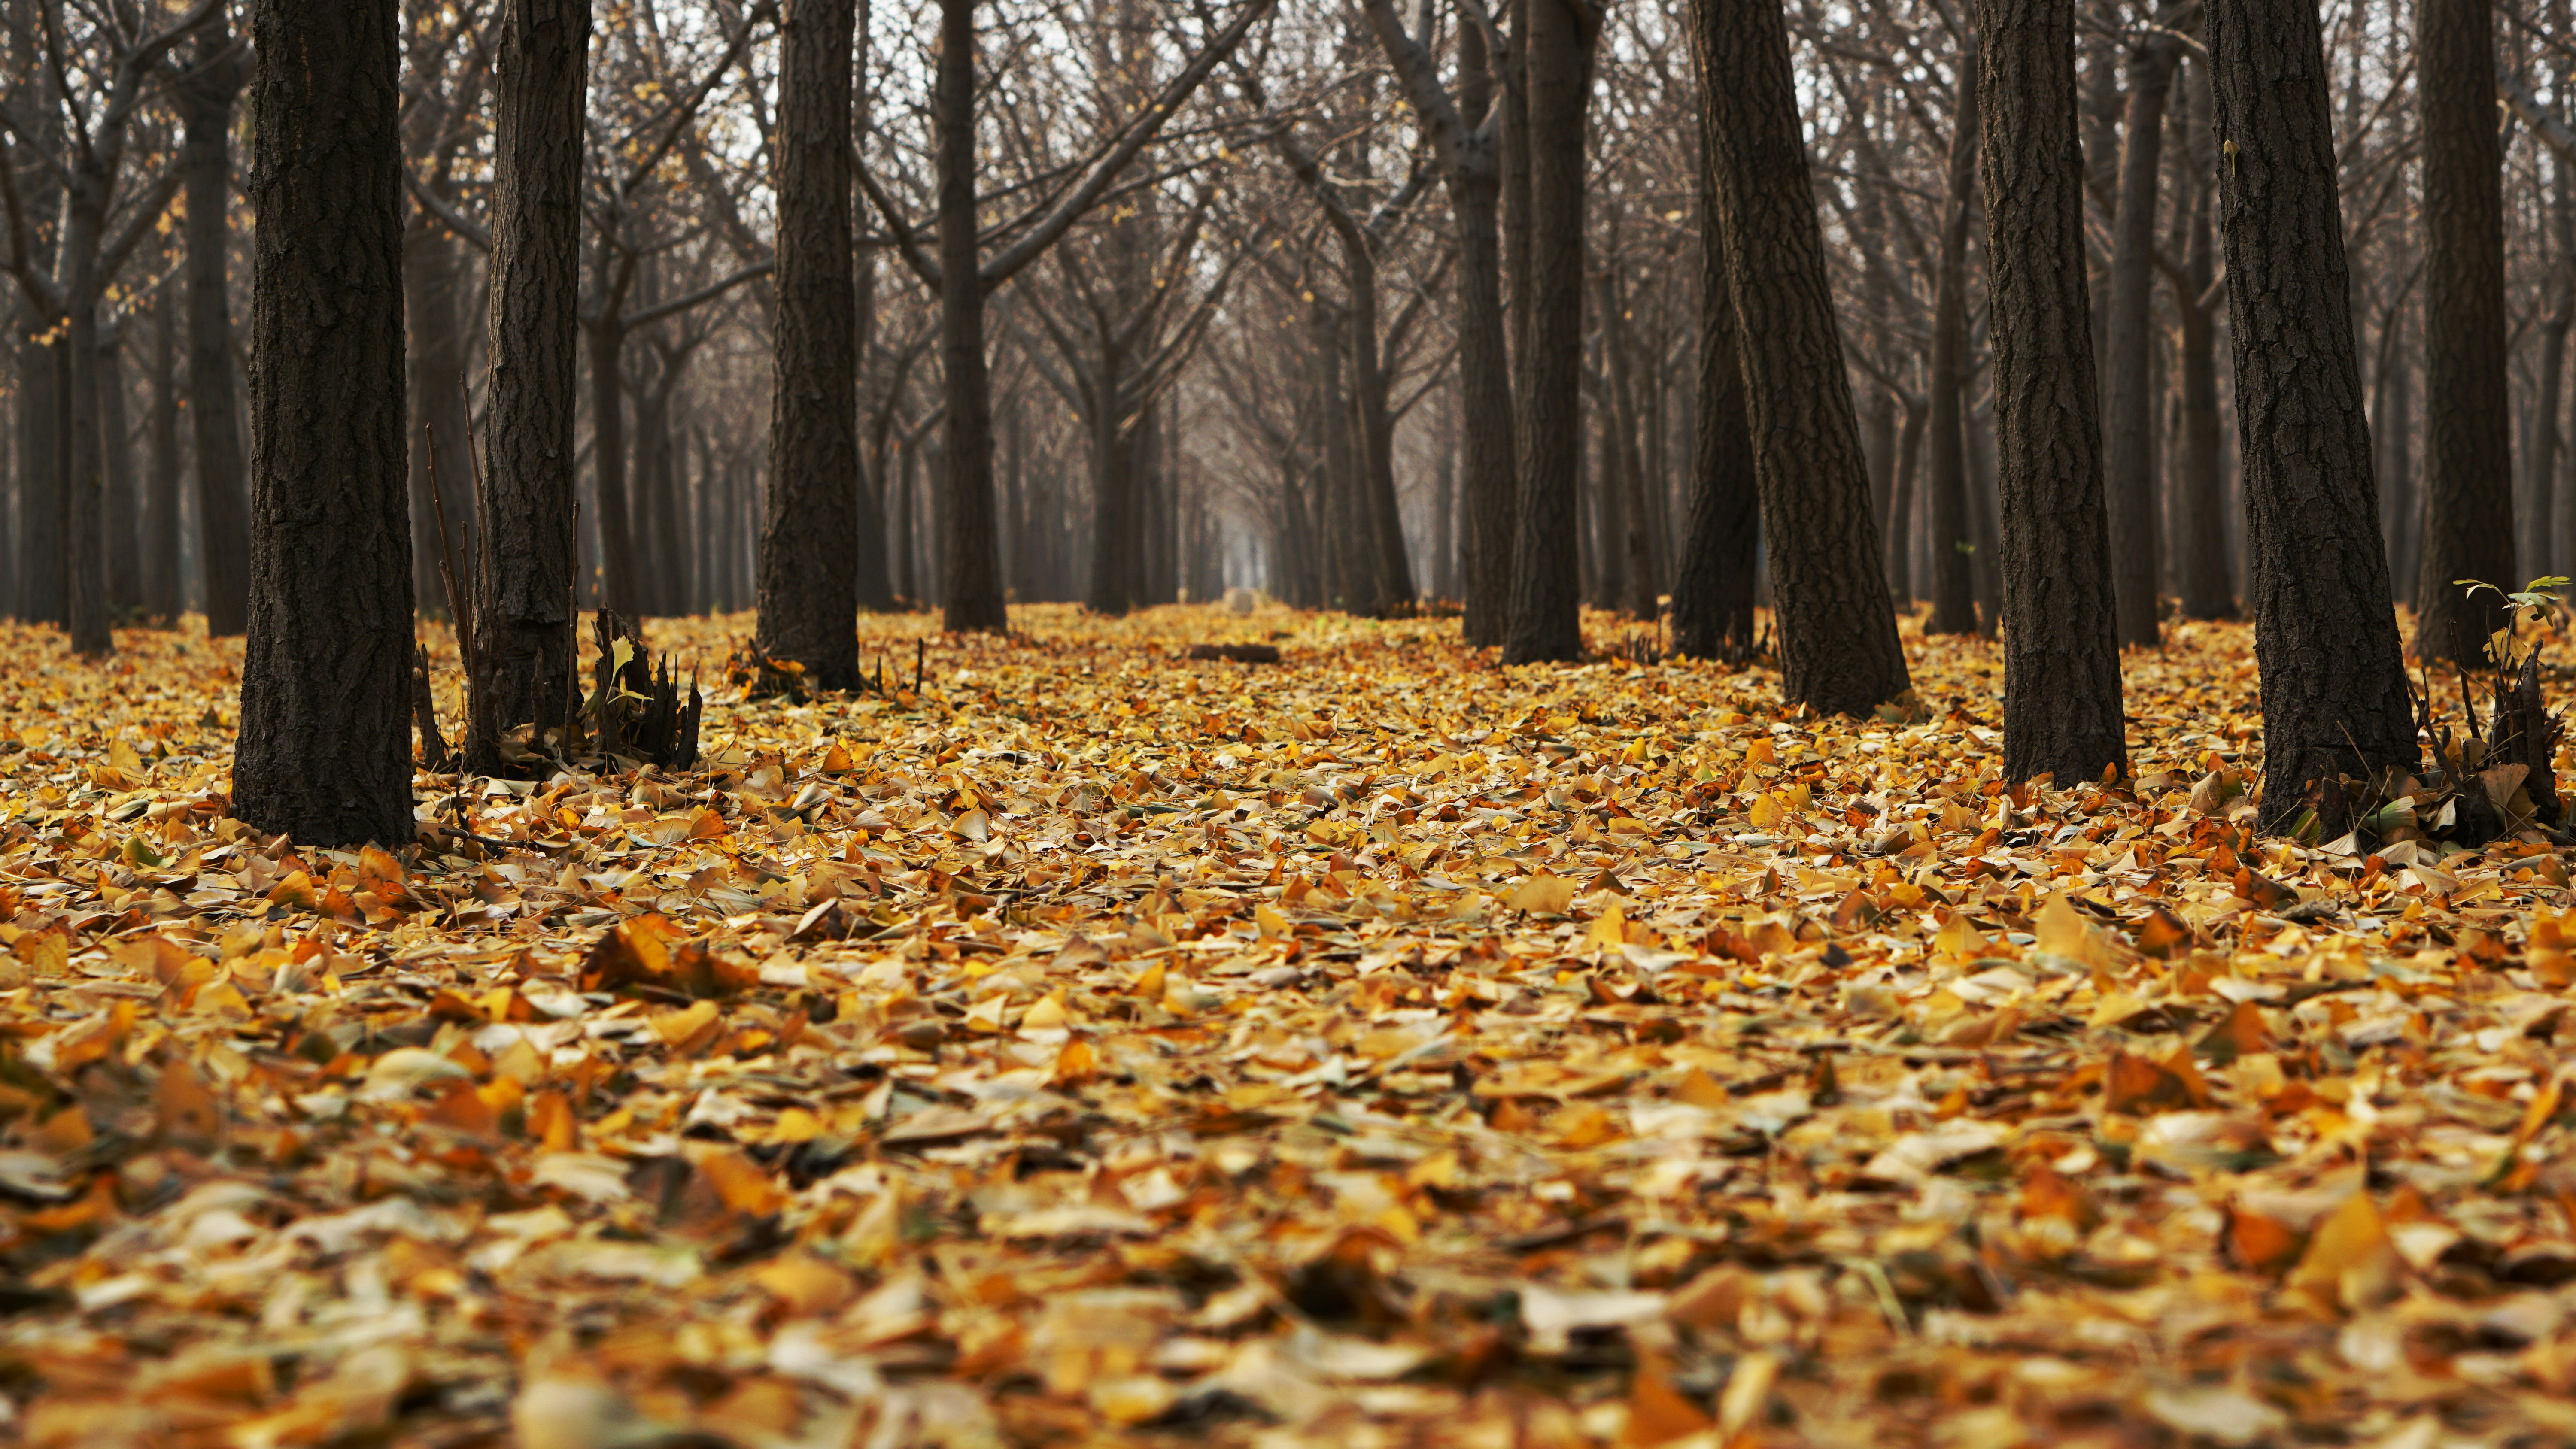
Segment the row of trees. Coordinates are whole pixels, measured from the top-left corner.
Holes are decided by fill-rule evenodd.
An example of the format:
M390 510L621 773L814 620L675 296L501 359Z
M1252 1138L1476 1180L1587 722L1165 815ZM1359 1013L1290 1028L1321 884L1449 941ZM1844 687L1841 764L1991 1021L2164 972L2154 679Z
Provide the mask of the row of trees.
M856 680L856 612L935 599L952 629L1006 628L1008 599L1077 598L1104 612L1257 580L1297 602L1384 613L1457 597L1468 639L1520 662L1579 656L1581 601L1670 619L1684 652L1742 657L1767 589L1787 693L1820 709L1867 710L1908 688L1894 606L1925 596L1930 630L2003 630L2012 770L2088 776L2122 767L2118 648L2154 642L2167 599L2204 617L2251 607L2261 633L2275 805L2327 774L2412 760L2391 579L2413 575L2425 654L2473 657L2493 619L2450 584L2558 550L2565 336L2576 313L2561 27L2509 25L2462 0L2360 0L2326 17L2282 0L1992 0L1597 7L1580 0L1366 0L1318 11L956 1L883 14L856 0L430 1L252 5L247 33L222 0L6 0L6 222L18 303L6 598L101 653L117 615L175 617L185 574L218 633L250 626L255 666L301 670L245 727L346 700L377 667L296 630L455 608L470 644L469 762L493 770L512 731L562 726L580 608L640 615L759 604L758 646L828 687ZM255 156L253 223L226 206L238 93L322 45L369 51L312 96L325 157ZM341 290L392 303L394 435L288 384L384 377ZM400 597L367 598L376 554L304 581L298 528L399 560ZM253 396L236 397L235 288L248 281ZM350 271L380 238L307 248L379 221L392 226L391 271ZM390 788L343 794L344 819L390 821ZM399 529L373 517L380 467L396 468ZM339 513L302 490L365 476ZM282 183L262 165L364 170ZM2552 182L2503 200L2508 166Z

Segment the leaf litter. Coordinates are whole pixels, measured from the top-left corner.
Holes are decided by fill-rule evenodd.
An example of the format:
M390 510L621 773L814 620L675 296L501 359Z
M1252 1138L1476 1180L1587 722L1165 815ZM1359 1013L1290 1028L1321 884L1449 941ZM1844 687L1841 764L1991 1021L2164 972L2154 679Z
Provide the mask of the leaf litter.
M2367 855L2253 833L2259 730L2248 632L2184 624L2161 655L2129 658L2133 782L2006 788L1992 645L1907 636L1919 694L1868 722L1783 713L1771 677L1678 663L1496 669L1461 654L1450 626L1170 608L1115 622L1037 607L1013 639L918 638L921 620L869 619L868 650L926 662L851 700L709 698L695 770L418 781L426 844L392 852L311 850L231 821L225 795L238 643L138 632L102 671L37 632L0 634L0 1135L0 1419L27 1445L948 1446L1114 1442L1472 1446L2563 1443L2576 1436L2576 1105L2566 1088L2576 929L2563 857L2534 830L2466 850L2410 839ZM653 644L710 665L742 645L742 620L656 621ZM1277 647L1277 665L1186 658L1208 641Z

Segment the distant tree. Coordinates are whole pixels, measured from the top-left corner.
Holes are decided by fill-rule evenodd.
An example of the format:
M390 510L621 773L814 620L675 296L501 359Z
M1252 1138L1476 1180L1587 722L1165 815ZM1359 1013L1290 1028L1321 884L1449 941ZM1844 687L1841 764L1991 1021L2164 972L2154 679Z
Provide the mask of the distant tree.
M217 19L198 31L174 95L185 129L180 161L186 215L189 411L193 432L198 550L208 631L215 637L243 634L247 623L250 552L228 276L232 176L230 135L237 99L250 73L250 57Z

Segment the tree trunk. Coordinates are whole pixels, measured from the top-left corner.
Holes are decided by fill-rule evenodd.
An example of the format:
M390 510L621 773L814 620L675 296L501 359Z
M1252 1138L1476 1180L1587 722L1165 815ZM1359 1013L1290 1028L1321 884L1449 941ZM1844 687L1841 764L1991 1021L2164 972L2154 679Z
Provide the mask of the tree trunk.
M2103 384L2105 468L2118 644L2150 647L2158 646L2160 559L2152 441L2154 425L2149 383L2153 370L2153 264L2166 106L2184 40L2169 29L2154 29L2134 47L2126 62L2127 94L2106 300Z
M763 650L802 663L818 688L848 689L858 684L856 561L864 533L858 515L857 355L860 323L852 262L852 176L847 131L852 106L854 7L851 0L795 0L785 11L785 54L778 128L779 198L771 437L772 478L762 536L758 629Z
M173 94L185 126L180 162L184 178L189 324L188 368L195 454L200 573L209 635L218 637L243 633L247 625L250 549L228 289L229 204L232 184L229 136L235 105L249 66L220 21L201 30Z
M50 320L32 318L18 342L18 423L21 585L18 616L31 623L61 623L63 616L62 497L59 418L63 353L59 340L38 341L55 333Z
M473 599L447 600L440 553L442 535L434 506L443 499L447 513L445 537L454 550L460 590L471 576L477 514L473 469L467 462L471 423L466 395L467 345L457 245L442 222L416 209L405 233L405 272L410 420L414 597L424 609L473 608Z
M103 244L111 179L90 165L76 165L66 189L62 248L68 274L62 288L69 310L65 341L68 352L67 385L62 414L67 432L67 485L64 530L66 629L74 653L95 658L113 652L104 550L105 454L101 412L98 252Z
M1887 511L1888 531L1884 547L1884 562L1888 592L1899 611L1909 611L1916 596L1913 585L1911 525L1918 508L1916 481L1920 472L1922 443L1929 416L1928 401L1922 397L1905 397Z
M183 611L180 500L181 462L179 436L180 407L176 374L176 292L166 288L154 307L148 521L143 551L144 609L153 620L175 625Z
M399 55L400 7L395 0L257 0L252 9L257 126L250 196L256 214L251 351L261 360L253 390L251 603L233 781L233 814L260 831L289 833L302 846L407 845L414 837L409 739L413 642L405 442Z
M1760 506L1755 455L1747 424L1737 325L1728 286L1723 239L1720 235L1708 155L1703 151L1701 166L1701 314L1696 435L1685 544L1676 570L1672 607L1674 650L1682 656L1739 662L1749 657L1755 645L1755 597L1760 539Z
M625 330L623 320L612 314L586 317L582 327L588 353L596 527L600 553L598 573L599 605L628 619L641 618L643 607L639 552L628 480L628 452L621 359Z
M1381 614L1409 607L1416 595L1395 486L1392 460L1394 430L1388 393L1391 380L1381 363L1378 336L1379 298L1376 265L1363 243L1358 249L1345 245L1346 273L1353 293L1347 319L1354 377L1355 438L1361 451L1362 523L1373 554L1375 613Z
M2425 543L2416 592L2418 656L2483 665L2488 635L2505 624L2507 612L2495 592L2470 597L2459 581L2475 579L2509 591L2523 582L2515 570L2500 145L2497 123L2491 11L2478 0L2421 0L2418 12L2418 96L2423 153L2422 179L2425 393Z
M992 416L984 336L985 284L980 270L975 143L975 0L941 0L941 33L932 106L937 135L937 202L940 273L940 342L946 403L945 487L941 501L945 543L942 579L946 630L1007 632L1008 622L994 529Z
M579 356L581 166L591 18L589 0L507 0L501 18L494 115L495 176L486 345L490 363L474 584L473 619L465 761L472 773L498 773L502 734L524 724L544 731L564 728L577 664L575 438ZM454 380L426 378L425 385L463 395L462 369ZM456 487L441 469L442 493Z
M1600 272L1602 325L1611 405L1602 416L1619 460L1624 536L1616 542L1625 552L1623 597L1616 602L1633 618L1652 621L1660 616L1661 581L1657 571L1653 541L1655 525L1649 493L1661 480L1649 480L1638 443L1639 427L1623 297L1613 266Z
M2181 423L2177 467L2176 549L2178 553L2180 605L2184 617L2203 620L2235 618L2234 576L2229 551L2214 315L2199 303L2214 279L2214 244L2210 232L2208 183L2198 184L2189 215L2190 238L2184 276L2195 297L2177 299L2180 318L2178 376Z
M1932 612L1925 624L1926 633L1968 633L1977 630L1964 420L1967 341L1966 298L1969 214L1976 181L1979 64L1974 36L1968 37L1957 60L1957 100L1946 175L1929 374L1929 483Z
M1599 20L1580 0L1527 0L1527 40L1519 46L1526 72L1530 212L1528 338L1517 401L1519 476L1510 631L1503 657L1510 663L1579 659L1584 649L1580 619L1577 474L1582 438L1580 392L1583 338L1585 128Z
M1461 559L1464 575L1464 642L1476 648L1500 645L1508 633L1517 470L1513 397L1502 288L1501 169L1490 142L1448 176L1458 253L1455 275L1461 397ZM1465 25L1460 38L1460 108L1465 125L1480 128L1493 100L1482 31Z
M1909 679L1883 578L1866 472L1809 176L1785 20L1777 0L1691 0L1690 37L1700 84L1701 143L1714 183L1726 283L1743 349L1741 369L1768 553L1785 697L1821 712L1861 715L1909 690Z
M143 511L133 464L132 435L122 351L123 319L116 325L102 329L97 360L98 405L103 455L104 505L102 512L108 606L111 619L128 618L142 611L140 525Z
M1977 0L1983 173L1986 179L2001 515L2002 608L2005 663L2005 776L2015 782L2052 774L2062 787L2127 772L2111 557L2095 392L2084 232L2083 159L2077 126L2074 0Z
M2277 826L2303 807L2312 783L2417 764L2419 756L2378 529L2368 428L2354 347L2326 68L2316 8L2306 0L2213 0L2207 15L2219 137L2223 137L2219 201L2265 743L2263 821ZM2346 822L2327 817L2320 828L2337 835Z

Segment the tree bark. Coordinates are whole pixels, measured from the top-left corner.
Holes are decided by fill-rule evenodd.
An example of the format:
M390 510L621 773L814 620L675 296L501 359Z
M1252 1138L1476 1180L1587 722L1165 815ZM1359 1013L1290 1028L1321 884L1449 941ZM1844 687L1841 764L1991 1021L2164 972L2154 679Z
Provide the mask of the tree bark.
M2113 626L2113 577L2095 389L2084 233L2083 158L2077 125L2074 0L1976 0L1981 100L1981 163L1986 186L2001 518L2002 613L2005 662L2005 775L2014 782L2051 774L2063 786L2127 773L2118 641Z
M2263 822L2276 826L2304 807L2311 784L2418 763L2418 751L2378 527L2369 434L2355 354L2326 69L2316 8L2306 0L2212 0L2207 17L2221 154L2219 216L2226 274L2251 584L2265 733Z
M229 134L235 105L249 70L248 62L220 22L200 32L173 95L186 129L181 151L186 216L189 404L194 435L200 571L209 636L243 634L247 626L250 544L228 290L229 207L232 182Z
M940 335L945 403L944 567L944 627L952 631L1007 631L1008 625L994 526L990 384L984 345L985 282L980 269L974 118L975 0L941 0L941 36L934 83L933 111L937 137L937 203L940 274Z
M53 331L50 323L33 315L34 307L28 303L25 329L17 340L18 468L21 581L17 608L20 618L32 623L61 623L63 616L62 498L59 419L63 352L59 341L38 341Z
M177 294L167 287L155 303L147 524L143 550L144 608L152 619L175 626L183 610L180 508L181 461L179 435L180 408L176 372Z
M863 534L858 516L857 357L860 323L853 266L852 178L847 137L852 108L854 7L851 0L795 0L784 10L785 45L778 126L779 198L771 435L773 471L760 553L759 630L762 649L805 665L808 680L821 689L849 689L858 685L856 562Z
M233 814L259 830L290 834L300 845L409 844L415 831L410 784L410 672L414 655L406 478L398 3L393 0L256 0L252 13L258 125L250 196L257 216L253 273L254 437L250 616L233 780Z
M2424 658L2483 665L2488 634L2504 625L2507 612L2494 592L2470 597L2458 581L2476 579L2510 591L2522 582L2515 569L2500 144L2497 123L2491 10L2482 0L2421 0L2418 11L2418 96L2423 153L2422 179L2425 393L2425 541L2417 588L2417 653Z
M472 610L473 599L447 599L440 555L440 521L434 509L443 501L447 515L445 536L459 555L453 560L461 589L471 577L478 514L473 469L466 463L472 443L466 393L468 344L457 243L441 221L416 208L406 229L405 274L410 415L412 532L414 543L413 584L416 600L424 608Z
M1701 144L1713 173L1726 282L1743 351L1741 369L1768 553L1785 697L1822 713L1861 714L1907 691L1909 682L1880 563L1867 477L1808 170L1785 19L1777 0L1691 0L1690 37L1700 84Z
M1889 595L1900 611L1909 610L1916 596L1912 571L1912 522L1918 510L1917 489L1923 438L1929 420L1928 400L1918 396L1904 398L1904 411L1897 437L1896 462L1891 481L1887 512L1888 524L1884 547L1884 561Z
M1524 56L1530 212L1528 338L1516 402L1519 466L1511 621L1503 658L1510 663L1578 659L1583 650L1580 616L1578 473L1582 434L1583 275L1586 117L1600 17L1582 0L1527 0L1527 40L1518 47Z
M589 0L504 0L494 110L494 179L487 346L490 363L479 515L467 726L463 748L468 771L489 774L501 770L500 738L522 724L541 732L565 727L577 660L576 424L579 350L581 176L591 18Z
M129 618L142 610L142 571L140 526L144 512L135 473L123 354L124 324L122 320L101 330L97 360L98 414L103 456L103 510L106 598L110 619Z
M2103 387L2105 466L2118 643L2152 648L2158 645L2160 558L2150 379L2154 365L2152 303L2158 198L2167 102L2184 41L2167 27L2150 30L2132 49L2125 65L2127 93L2106 299Z
M2193 297L2176 299L2180 318L2178 376L2181 423L2177 465L2176 549L2178 554L2181 611L2186 619L2233 619L2237 612L2228 538L2214 307L2201 305L2214 280L2215 248L2210 228L2210 183L2197 182L2187 218L2189 240L2183 277Z
M1736 662L1749 658L1755 644L1755 594L1760 542L1760 505L1755 454L1748 428L1737 324L1728 288L1723 237L1719 231L1709 154L1701 155L1701 319L1697 379L1697 425L1685 544L1676 570L1672 606L1674 649L1682 656Z
M1924 625L1926 633L1968 633L1977 631L1964 416L1967 339L1966 297L1969 218L1976 181L1979 63L1973 34L1957 58L1957 96L1944 193L1928 386L1930 412L1928 424L1932 613Z

